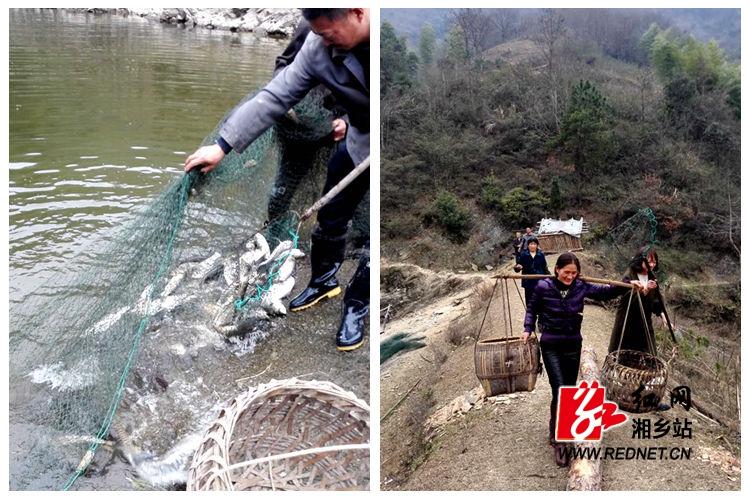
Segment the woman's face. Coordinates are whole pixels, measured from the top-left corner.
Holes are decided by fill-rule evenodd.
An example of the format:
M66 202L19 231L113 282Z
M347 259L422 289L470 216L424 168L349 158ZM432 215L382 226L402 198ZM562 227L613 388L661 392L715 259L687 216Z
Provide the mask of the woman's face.
M656 260L652 255L648 255L646 260L641 262L641 267L640 272L645 273L646 273L653 270L656 266Z
M561 282L566 285L570 285L574 281L578 275L578 270L575 264L571 263L561 268L555 267L555 271L557 275L557 279Z
M528 246L529 251L533 253L537 251L538 247L538 244L535 242L530 242L529 241Z

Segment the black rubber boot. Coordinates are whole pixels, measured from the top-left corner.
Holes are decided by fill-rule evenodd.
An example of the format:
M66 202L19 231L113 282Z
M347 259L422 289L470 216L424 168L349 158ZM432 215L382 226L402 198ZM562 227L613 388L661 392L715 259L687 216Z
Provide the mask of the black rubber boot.
M321 235L317 231L313 231L311 239L311 278L307 288L290 302L290 311L299 311L314 305L324 298L331 298L341 293L341 288L335 275L343 262L346 242L345 236L330 238Z
M364 343L364 323L369 310L370 265L369 254L369 242L368 242L359 261L356 271L347 287L343 303L342 322L336 337L337 348L341 351L350 351L358 348Z

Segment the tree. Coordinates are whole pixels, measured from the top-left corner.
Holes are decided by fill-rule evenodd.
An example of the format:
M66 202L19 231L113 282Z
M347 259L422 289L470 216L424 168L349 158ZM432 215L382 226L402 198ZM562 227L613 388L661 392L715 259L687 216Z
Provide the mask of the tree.
M714 150L725 151L732 139L733 132L722 125L724 114L730 114L739 120L740 112L741 91L738 68L728 63L723 52L715 41L703 44L690 37L677 38L672 36L670 30L658 32L654 37L651 28L648 36L652 38L650 60L663 84L664 104L667 117L674 128L692 139L704 142Z
M596 87L588 81L580 81L572 90L570 101L565 111L560 133L553 140L553 145L561 148L572 160L577 172L582 175L589 171L593 172L601 169L602 163L610 149L608 121L613 113L606 99Z
M558 41L565 33L565 20L555 9L543 9L539 22L539 30L534 39L534 40L540 48L546 60L546 68L547 82L551 107L555 122L555 126L559 128L560 122L559 112L560 106L560 99L558 93L558 73L556 65L557 56L556 47Z
M469 212L459 204L458 200L455 195L445 190L441 190L438 195L435 201L435 207L437 214L437 221L445 230L449 239L455 243L463 243L467 241L470 235L469 231L470 219Z
M421 63L426 66L430 65L434 60L437 45L435 32L431 24L425 23L420 33L419 52Z
M679 76L683 71L682 53L676 43L671 40L671 32L668 30L659 33L655 38L652 45L650 60L660 78L664 80L670 80Z
M554 177L551 182L550 197L549 206L550 210L555 217L559 216L560 212L562 211L563 205L563 200L560 189L559 185L559 181L558 177Z
M659 27L657 23L652 23L647 30L641 37L638 44L638 49L640 53L640 56L648 60L651 56L656 38L660 31Z
M539 20L539 31L534 39L540 47L547 62L548 70L548 74L553 71L556 53L555 48L557 42L565 33L565 19L554 9L543 9L542 14Z
M481 9L473 9L465 8L459 10L453 11L450 17L452 23L460 27L463 36L464 50L468 59L475 58L481 61L483 51L488 48L488 43L491 35L494 29L494 23L490 17Z
M536 190L531 190L521 187L516 187L507 192L502 198L500 202L502 212L503 222L509 227L521 227L529 224L529 221L538 220L544 216L544 208L548 203L548 198L542 193Z
M452 23L446 39L446 57L449 63L454 66L459 66L467 62L470 58L470 54L467 49L463 29L459 24Z
M494 9L493 21L495 26L498 31L499 40L501 43L510 40L518 35L520 23L520 15L518 9Z
M381 98L385 96L391 89L401 87L407 87L411 86L416 72L416 55L408 51L404 37L397 37L394 27L385 20L381 27L381 38L380 43L381 51L381 70L380 74L381 86Z

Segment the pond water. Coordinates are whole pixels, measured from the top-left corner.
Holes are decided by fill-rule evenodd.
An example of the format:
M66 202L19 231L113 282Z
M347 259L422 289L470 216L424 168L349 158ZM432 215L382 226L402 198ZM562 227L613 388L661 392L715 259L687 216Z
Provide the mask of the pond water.
M30 325L40 325L39 310L54 300L69 276L84 272L118 228L131 222L139 208L148 205L183 175L183 162L238 101L270 79L275 58L286 41L241 34L163 25L134 17L74 14L58 10L13 9L9 10L9 337L11 358L9 364L10 490L60 490L72 471L60 466L56 456L29 458L34 437L46 433L44 427L28 418L28 404L39 396L29 378L37 347ZM196 438L183 429L196 430L241 389L269 380L296 377L331 381L369 401L369 345L343 357L331 343L340 312L340 302L331 301L312 314L275 320L268 338L250 352L211 347L186 366L170 354L148 349L140 372L155 372L188 400L180 400L193 411L186 412L173 401L124 412L126 420L150 422L153 434L175 447ZM131 466L116 455L112 460L78 479L72 490L117 490L143 487ZM248 228L261 226L274 171L273 163L257 172L257 207L242 215ZM198 344L183 327L163 326L158 344ZM187 415L201 414L200 422L185 422ZM162 448L142 450L160 455L172 450ZM306 282L302 268L295 292ZM342 272L342 282L352 270L351 263ZM214 251L207 240L205 251Z

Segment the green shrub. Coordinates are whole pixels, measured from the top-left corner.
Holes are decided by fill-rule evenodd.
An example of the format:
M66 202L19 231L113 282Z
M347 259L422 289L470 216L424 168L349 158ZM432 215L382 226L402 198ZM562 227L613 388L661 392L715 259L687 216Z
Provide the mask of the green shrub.
M529 225L543 217L545 213L545 208L548 204L548 197L542 192L521 187L516 187L507 192L500 200L500 204L504 221L509 227L521 227Z
M436 216L436 221L446 232L449 239L455 243L464 243L469 239L470 233L470 219L468 210L461 207L455 195L445 190L441 190L435 202Z

